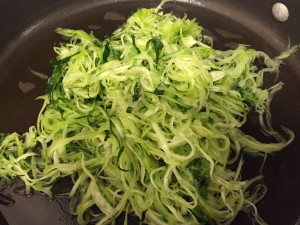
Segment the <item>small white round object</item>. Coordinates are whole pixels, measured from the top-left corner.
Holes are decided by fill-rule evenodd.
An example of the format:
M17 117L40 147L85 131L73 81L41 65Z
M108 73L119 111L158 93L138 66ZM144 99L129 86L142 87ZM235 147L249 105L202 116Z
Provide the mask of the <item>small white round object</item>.
M272 13L275 19L281 22L284 22L288 20L289 14L288 8L283 4L281 3L275 3L272 8Z

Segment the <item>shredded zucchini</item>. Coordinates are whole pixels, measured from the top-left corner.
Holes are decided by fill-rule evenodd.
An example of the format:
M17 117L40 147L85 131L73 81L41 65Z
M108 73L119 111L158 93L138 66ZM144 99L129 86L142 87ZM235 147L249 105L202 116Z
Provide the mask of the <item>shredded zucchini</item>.
M214 49L212 39L202 34L203 29L194 19L178 18L161 10L161 4L158 8L139 9L119 28L112 35L101 40L83 31L58 28L57 32L71 40L54 48L57 58L51 61L54 68L53 74L48 80L46 94L38 98L45 102L37 119L37 124L21 135L14 133L0 135L0 178L8 182L17 176L24 181L27 193L32 189L52 195L51 188L60 179L70 176L74 184L68 195L70 199L70 212L77 216L79 225L95 221L99 224L112 224L121 213L125 213L125 223L129 215L136 215L142 223L160 225L229 224L241 210L253 214L253 219L260 224L266 224L258 215L255 205L266 193L266 187L258 182L264 177L260 174L250 180L242 180L241 173L244 154L261 155L281 150L295 138L293 132L284 127L284 136L273 129L271 124L270 103L273 97L284 85L280 82L269 88L262 88L264 75L275 77L282 61L297 50L297 46L273 59L262 52L240 44L236 49L223 51ZM250 111L256 111L259 115L260 127L264 133L277 139L276 143L263 143L241 131ZM264 68L259 68L255 63L257 59L264 60Z

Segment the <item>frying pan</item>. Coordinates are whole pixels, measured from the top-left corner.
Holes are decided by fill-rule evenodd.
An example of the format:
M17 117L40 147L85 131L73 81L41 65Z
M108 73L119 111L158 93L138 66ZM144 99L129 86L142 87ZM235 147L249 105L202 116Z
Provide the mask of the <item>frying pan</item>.
M156 7L159 1L130 0L0 0L0 128L0 132L24 132L29 126L34 124L42 103L34 99L45 92L46 82L32 75L28 68L50 75L52 69L49 62L54 56L53 47L64 40L53 31L58 27L81 29L92 31L98 38L109 34L124 22L124 19L140 7ZM276 21L272 16L271 9L276 0L182 0L165 4L164 10L181 17L186 12L190 18L195 18L205 28L205 32L215 38L215 48L226 49L233 47L237 43L243 43L274 56L294 45L300 43L300 1L294 0L287 0L283 2L288 8L290 15L288 21L284 23ZM285 83L283 90L275 97L271 108L274 127L280 129L280 125L284 125L294 131L296 137L293 143L284 150L268 157L264 170L265 182L268 187L268 193L258 207L261 216L271 225L291 225L300 224L300 164L300 53L288 58L280 69L279 79ZM37 193L27 197L17 192L21 185L17 183L12 187L1 190L4 195L11 196L15 203L11 206L0 205L0 225L76 225L76 219L68 213L68 199L58 196L54 199L48 199L41 194ZM256 159L247 159L243 172L245 177L255 174L258 163ZM64 180L55 186L54 192L58 194L67 191L69 184L68 180ZM252 224L246 215L240 213L233 224ZM250 125L245 128L248 133L257 135Z

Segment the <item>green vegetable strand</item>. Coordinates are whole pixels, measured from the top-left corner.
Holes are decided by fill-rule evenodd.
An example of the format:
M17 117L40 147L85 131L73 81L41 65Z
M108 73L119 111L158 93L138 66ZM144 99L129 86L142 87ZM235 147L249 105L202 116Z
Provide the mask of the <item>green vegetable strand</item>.
M112 224L121 213L125 214L125 225L129 216L137 216L142 223L159 225L228 224L242 211L253 214L254 220L260 224L267 224L259 217L255 205L266 193L266 187L258 182L264 178L260 175L249 180L242 180L243 154L261 155L281 150L294 140L294 134L288 128L282 128L287 135L282 135L273 129L271 123L270 103L274 96L282 87L281 81L271 88L263 88L263 77L275 75L283 59L298 50L297 46L273 59L261 52L240 44L236 49L224 51L213 49L211 38L202 34L203 28L195 21L186 16L178 18L169 13L163 13L160 6L156 8L138 10L109 37L101 40L81 30L57 29L58 34L68 37L70 41L54 48L57 56L52 62L54 69L53 74L48 80L46 94L38 98L45 102L37 119L37 124L21 135L14 133L0 135L0 178L9 183L14 177L18 177L25 182L27 194L32 189L52 195L51 188L62 178L70 176L74 184L68 195L70 199L70 212L77 216L79 225L95 221L99 224ZM264 134L275 137L276 143L263 143L241 131L250 111L256 111L259 115L260 126ZM253 63L259 58L266 65L261 69Z

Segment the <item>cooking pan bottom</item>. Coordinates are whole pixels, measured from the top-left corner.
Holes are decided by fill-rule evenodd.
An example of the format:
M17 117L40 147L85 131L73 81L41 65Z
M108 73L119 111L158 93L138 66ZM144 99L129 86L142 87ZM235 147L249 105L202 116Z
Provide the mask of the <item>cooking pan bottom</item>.
M94 35L99 38L109 34L124 22L124 19L139 7L155 7L157 2L147 1L83 1L71 1L61 7L51 11L45 16L40 17L17 32L11 40L6 43L6 47L0 54L0 66L1 70L0 85L0 100L1 104L0 121L0 132L17 132L21 133L27 130L30 125L34 125L42 102L34 99L45 92L46 85L44 81L32 75L28 67L46 74L51 74L50 60L54 57L53 47L64 40L54 32L56 27L61 27L93 31ZM225 3L197 2L188 2L167 3L163 10L171 11L178 16L182 16L186 12L190 18L195 18L205 29L205 33L213 36L215 43L214 47L221 49L233 48L239 43L247 44L256 49L264 51L273 56L283 50L282 46L286 47L288 43L280 33L270 33L262 35L261 31L270 30L262 21L256 23L251 16L252 23L243 23L247 18L241 18L241 13L247 17L247 9L237 12L233 5L227 12L223 11ZM297 165L300 157L297 147L300 143L297 137L293 144L283 151L269 157L264 170L266 184L269 188L269 192L258 208L261 215L270 225L295 224L300 213L300 196L297 192L300 188L300 170ZM0 205L0 225L41 225L77 225L76 218L68 214L68 201L66 197L56 197L51 200L36 192L30 198L14 192L15 187L7 188L1 193L11 196L16 202L11 206ZM286 65L282 67L279 79L285 83L284 90L275 97L272 107L274 126L278 129L282 124L296 133L300 133L299 123L300 107L293 107L300 105L299 83L295 71L300 71L294 58L287 61ZM262 160L250 158L246 163L244 170L244 177L255 176ZM245 214L240 214L234 224L253 224ZM247 132L256 134L256 121L246 125ZM68 181L63 181L55 192L61 193L63 188L68 188ZM30 88L26 90L22 88L29 84Z

